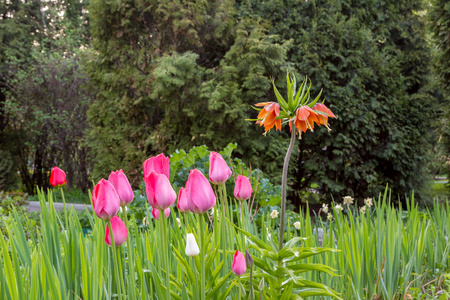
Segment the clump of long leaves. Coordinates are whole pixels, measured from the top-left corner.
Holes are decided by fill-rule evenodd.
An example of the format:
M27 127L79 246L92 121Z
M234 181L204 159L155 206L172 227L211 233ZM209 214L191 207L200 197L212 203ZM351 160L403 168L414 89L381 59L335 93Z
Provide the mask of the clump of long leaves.
M278 251L275 223L268 213L262 215L260 221L264 226L260 229L248 217L239 222L237 206L229 206L222 215L222 206L216 206L214 214L200 222L200 216L191 214L179 215L181 227L177 226L176 213L171 213L168 241L173 258L168 269L170 276L170 291L172 299L195 299L198 294L200 262L198 257L193 259L184 255L185 234L193 232L199 242L199 224L203 223L205 227L204 243L207 247L205 256L206 288L206 299L238 299L240 291L242 297L248 297L251 281L255 299L297 299L308 296L318 299L337 298L332 289L338 291L343 299L395 299L429 297L449 297L446 280L450 271L450 204L437 204L430 210L420 211L412 198L405 210L391 206L389 193L385 193L365 215L347 209L343 212L333 212L335 221L317 221L307 213L299 215L300 229L292 231L293 224L287 224L287 241L282 250ZM133 217L129 223L130 245L118 248L122 268L120 274L113 273L112 251L104 242L105 223L89 214L92 232L86 236L74 210L67 211L67 220L65 224L54 210L51 191L45 199L41 190L38 196L42 207L49 207L41 212L38 234L27 235L23 228L27 218L13 209L10 225L0 237L0 299L119 299L117 284L121 275L125 282L125 298L130 299L165 299L164 275L166 271L163 267L158 222L147 216L149 223L144 227L138 227ZM232 256L237 248L241 251L248 249L254 259L253 281L248 272L240 278L231 273ZM222 244L225 239L229 251L222 251ZM248 206L244 206L244 215L249 215ZM238 220L236 225L227 220ZM262 277L266 284L260 285ZM322 227L323 235L318 235Z
M344 299L420 299L448 299L450 294L446 289L445 279L450 273L450 206L448 202L442 203L436 201L432 209L420 210L414 200L414 194L407 202L405 211L402 206L396 207L392 204L389 192L387 188L385 193L378 198L375 205L363 214L357 209L333 210L334 221L323 222L310 217L309 213L300 216L301 229L297 232L301 236L313 237L306 240L305 244L310 247L321 246L341 249L339 253L325 253L307 259L307 263L322 263L337 270L340 277L329 276L316 273L307 273L306 278L319 281L340 292Z
M236 219L237 207L215 205L216 213L210 217L188 214L177 215L173 212L169 218L169 227L167 241L172 258L168 269L164 267L161 241L158 237L160 222L147 217L150 222L143 228L137 226L133 217L129 223L129 244L118 248L120 270L119 274L114 272L112 250L104 242L105 224L91 213L90 222L93 229L89 235L85 235L74 210L64 211L67 215L65 224L55 211L51 190L45 199L43 191L39 191L38 196L42 210L40 218L41 227L37 235L27 239L21 220L14 209L11 217L15 220L6 235L0 235L1 258L0 279L0 299L162 299L166 299L165 272L169 272L170 282L170 294L172 299L197 299L199 294L200 256L191 259L184 254L185 240L186 233L193 233L199 242L199 227L203 223L205 233L200 244L205 245L205 269L207 281L205 288L206 299L237 299L242 296L241 288L248 288L245 275L242 281L231 272L232 255L236 249L244 250L248 248L257 249L262 255L254 255L256 266L254 276L257 278L266 277L266 286L260 292L265 296L276 295L288 300L299 295L307 296L305 288L315 288L317 293L322 288L322 294L337 295L323 285L304 280L299 274L309 270L323 271L332 269L321 266L311 266L307 270L298 262L307 256L296 253L310 251L295 244L301 239L290 240L282 251L277 252L265 234L261 235L255 223L250 222L250 218L244 218L235 225L226 221ZM268 227L264 229L274 237L273 227ZM243 214L250 216L247 204ZM118 282L125 282L119 291ZM259 289L254 295L260 296ZM276 263L269 265L270 260ZM296 292L297 287L302 288Z

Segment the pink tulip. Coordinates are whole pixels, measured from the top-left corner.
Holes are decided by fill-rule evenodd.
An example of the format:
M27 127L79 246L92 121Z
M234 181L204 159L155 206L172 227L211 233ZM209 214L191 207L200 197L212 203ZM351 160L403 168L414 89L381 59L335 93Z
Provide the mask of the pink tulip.
M182 187L181 187L179 192L178 199L177 207L180 212L187 212L189 211L188 200L186 190Z
M146 188L146 192L148 200L150 205L155 208L160 210L164 210L169 207L173 205L177 197L175 192L170 184L169 179L163 174L158 174L154 171L150 171L152 172L144 178Z
M210 181L214 184L221 184L225 182L229 179L232 174L231 170L230 169L225 161L220 154L212 151L211 153L210 151L209 168L209 177Z
M168 179L170 178L169 161L169 157L165 157L163 153L162 153L158 155L159 156L149 158L143 163L143 167L144 177L146 177L152 172L150 171L154 171L158 174L164 174Z
M116 247L120 246L126 241L128 233L125 225L121 219L117 216L115 216L110 220L114 239L114 243ZM105 243L110 246L111 246L111 238L109 230L109 225L107 225L106 230L105 239Z
M55 166L54 166L51 171L50 180L50 184L54 187L62 186L66 185L66 175L64 171L59 168Z
M157 220L159 220L159 217L160 213L158 209L152 208L152 216ZM164 217L167 219L169 217L170 213L170 207L169 207L164 210Z
M245 258L243 254L237 250L235 253L233 260L232 267L232 271L238 276L245 274L247 268Z
M249 180L246 176L238 175L237 179L235 184L234 195L236 199L242 201L246 200L250 198L253 191Z
M216 198L212 188L209 182L203 174L197 169L192 169L190 173L186 186L187 199L189 210L194 213L201 214L209 210L214 206L216 202Z
M92 197L93 207L96 214L99 218L107 221L117 214L120 206L120 199L113 185L108 181L102 178L94 188Z
M111 173L108 179L108 180L114 187L119 196L120 200L120 206L124 207L132 202L134 198L134 194L130 184L126 176L123 171L124 170L119 170L121 171L111 172Z

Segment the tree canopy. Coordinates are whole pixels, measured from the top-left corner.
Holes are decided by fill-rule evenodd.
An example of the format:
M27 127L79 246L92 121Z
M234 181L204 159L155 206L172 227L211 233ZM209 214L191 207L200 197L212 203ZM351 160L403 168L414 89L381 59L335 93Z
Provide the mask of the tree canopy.
M256 102L275 101L271 80L283 91L286 71L294 73L299 81L307 76L312 84L312 95L322 90L324 101L339 118L331 122L332 132L322 128L302 136L291 165L290 200L297 205L311 187L329 199L349 195L361 198L377 195L388 184L400 197L414 190L422 196L429 159L427 151L435 142L436 117L448 106L449 45L448 40L449 7L446 1L434 0L430 3L420 0L371 0L357 1L339 0L185 1L153 0L89 1L13 1L0 3L5 12L0 21L0 76L1 169L12 176L0 176L0 186L11 186L19 168L22 183L28 182L28 190L45 181L49 169L55 164L65 167L78 179L73 184L87 188L89 180L108 176L111 170L124 169L136 187L141 183L142 162L149 156L205 144L212 150L221 150L232 141L239 144L234 154L267 173L274 182L278 182L289 135L288 131L264 133L263 129L246 119L254 119L257 113L251 108ZM448 137L448 125L444 131L443 137Z

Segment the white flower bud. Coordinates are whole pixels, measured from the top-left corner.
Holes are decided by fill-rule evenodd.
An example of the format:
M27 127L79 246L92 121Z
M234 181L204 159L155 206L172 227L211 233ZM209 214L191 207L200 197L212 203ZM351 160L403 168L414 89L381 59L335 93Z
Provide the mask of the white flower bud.
M195 237L192 233L188 233L186 237L186 246L185 253L187 256L192 257L197 256L200 252L199 248L196 242Z

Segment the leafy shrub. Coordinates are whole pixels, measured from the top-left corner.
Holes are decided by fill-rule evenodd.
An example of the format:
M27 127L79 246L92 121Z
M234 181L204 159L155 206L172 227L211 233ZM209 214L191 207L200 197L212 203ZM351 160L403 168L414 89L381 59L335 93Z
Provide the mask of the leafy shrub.
M28 195L29 194L18 191L11 192L7 192L1 191L0 194L0 214L8 214L12 211L12 207L16 207L16 209L20 210L24 208L28 205L27 201L28 199Z

